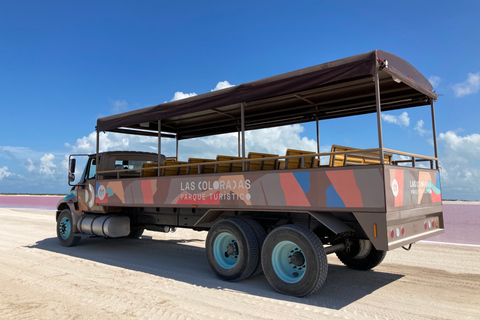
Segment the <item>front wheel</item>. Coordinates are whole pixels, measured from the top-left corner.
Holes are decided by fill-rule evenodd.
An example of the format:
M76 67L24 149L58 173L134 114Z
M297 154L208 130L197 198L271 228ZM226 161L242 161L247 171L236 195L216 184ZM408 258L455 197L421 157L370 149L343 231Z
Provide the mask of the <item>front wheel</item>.
M318 237L310 230L302 226L294 225L284 225L273 230L266 238L261 252L263 271L268 281L274 289L281 293L301 297L312 294L318 290L323 284L326 278L328 270L328 263L326 254L323 245Z
M57 220L57 237L61 245L68 247L74 246L78 244L81 238L77 236L74 236L73 229L73 225L71 213L69 209L64 209L60 214Z

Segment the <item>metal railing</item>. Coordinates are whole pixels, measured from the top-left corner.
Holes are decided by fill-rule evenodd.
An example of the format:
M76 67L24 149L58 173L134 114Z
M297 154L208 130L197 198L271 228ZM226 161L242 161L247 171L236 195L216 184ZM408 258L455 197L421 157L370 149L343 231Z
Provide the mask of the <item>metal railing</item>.
M380 158L382 148L374 148L372 149L359 149L347 151L341 151L321 153L313 153L298 155L258 158L223 161L216 161L188 164L168 165L170 166L161 165L154 167L97 171L97 175L115 174L117 179L120 179L120 173L136 173L140 172L140 176L143 176L141 172L148 170L157 170L156 176L160 176L158 173L167 168L182 168L197 167L197 174L210 174L208 173L202 173L202 167L209 166L219 167L217 165L228 164L242 163L242 172L251 171L259 171L257 170L247 170L247 164L253 162L272 161L277 161L277 163L291 159L300 159L298 167L301 169L307 168L306 163L311 162L309 168L333 166L331 161L326 165L321 163L320 158L329 156L334 159L335 156L344 155L344 166L350 165L355 166L382 164L393 165L406 164L410 164L411 167L416 168L418 162L430 162L430 169L438 169L438 159L434 157L426 156L384 148L382 153L407 157L408 159L393 160L389 163ZM348 155L364 157L367 159L376 159L379 163L362 164L348 163ZM295 169L286 167L282 168L278 164L276 170ZM364 155L370 153L378 153L378 158L370 155ZM316 163L313 158L319 159ZM308 157L312 160L306 160Z

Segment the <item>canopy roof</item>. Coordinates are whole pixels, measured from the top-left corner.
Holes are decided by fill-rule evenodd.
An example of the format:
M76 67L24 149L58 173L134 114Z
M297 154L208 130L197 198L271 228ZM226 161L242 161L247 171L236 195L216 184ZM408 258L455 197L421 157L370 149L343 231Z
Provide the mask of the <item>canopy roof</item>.
M377 69L379 73L382 111L426 105L438 97L428 80L413 66L401 58L385 51L377 50L370 52L255 81L192 97L98 119L97 130L158 136L158 120L161 120L161 131L178 135L178 139L184 139L239 131L241 124L241 105L244 104L245 130L249 130L311 121L371 113L376 112L374 76Z

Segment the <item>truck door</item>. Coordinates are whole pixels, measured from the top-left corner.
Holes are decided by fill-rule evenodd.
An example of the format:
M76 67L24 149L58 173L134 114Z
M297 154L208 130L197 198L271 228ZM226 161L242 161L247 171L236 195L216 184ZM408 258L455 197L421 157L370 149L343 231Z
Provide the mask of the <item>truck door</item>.
M81 184L83 184L83 188L78 188L77 193L78 202L80 210L90 212L94 211L95 193L96 164L96 158L89 158L85 170L84 177L84 181L81 181Z

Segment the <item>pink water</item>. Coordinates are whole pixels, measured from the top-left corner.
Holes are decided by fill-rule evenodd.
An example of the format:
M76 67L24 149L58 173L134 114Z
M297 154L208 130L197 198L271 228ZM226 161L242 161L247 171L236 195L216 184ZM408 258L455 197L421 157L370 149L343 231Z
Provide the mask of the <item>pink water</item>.
M59 200L63 198L62 196L26 196L20 195L18 196L0 195L0 207L22 207L35 208L50 209L55 210L57 204Z

